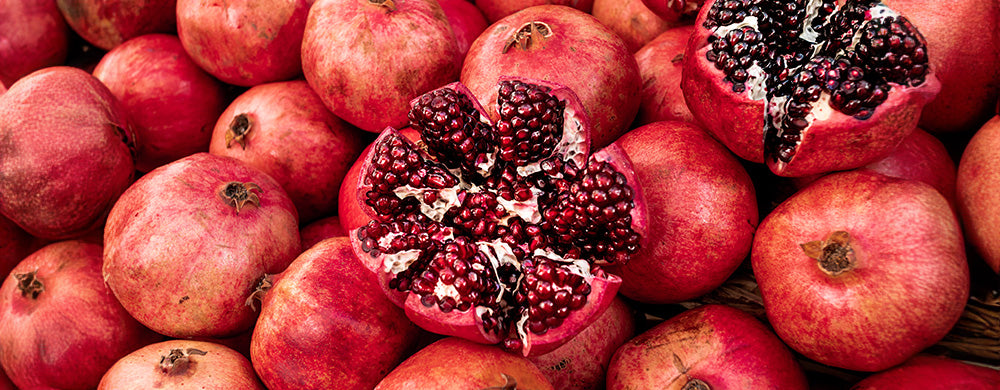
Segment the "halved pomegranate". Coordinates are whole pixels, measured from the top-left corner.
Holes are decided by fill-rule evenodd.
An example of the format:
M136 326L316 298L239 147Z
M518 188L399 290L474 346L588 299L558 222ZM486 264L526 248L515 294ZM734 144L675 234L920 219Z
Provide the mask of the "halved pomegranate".
M351 233L357 256L379 273L389 296L404 308L411 321L428 330L484 343L502 343L507 349L535 355L551 351L578 333L608 307L622 280L602 269L600 264L623 263L641 246L646 218L642 198L628 159L617 146L590 155L590 123L576 95L565 86L534 80L501 77L497 102L499 120L494 123L466 87L457 81L411 101L410 126L422 134L415 143L388 127L365 154L359 181L359 203L374 220Z

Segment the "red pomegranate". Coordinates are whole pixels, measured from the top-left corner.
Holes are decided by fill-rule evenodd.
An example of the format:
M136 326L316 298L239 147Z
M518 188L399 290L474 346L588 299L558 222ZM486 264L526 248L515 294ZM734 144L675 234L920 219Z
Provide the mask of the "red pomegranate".
M100 228L109 210L119 196L134 179L133 134L124 111L115 97L99 80L79 69L61 66L42 69L22 78L0 97L0 171L0 213L16 223L32 235L51 240L77 237Z
M654 14L663 19L668 20L675 20L691 10L695 13L702 2L701 0L641 0L644 6Z
M498 347L479 344L458 338L450 337L436 342L422 349L407 359L386 376L375 388L375 390L434 389L524 389L537 390L554 389L539 369L526 358L507 353Z
M957 321L969 296L969 272L959 223L947 200L934 188L921 182L890 177L866 170L829 174L787 199L766 217L759 226L752 249L752 265L769 321L775 331L791 348L820 363L857 371L880 371L900 363L941 339Z
M10 86L21 77L41 68L62 64L66 60L68 49L68 36L69 30L63 17L54 1L0 0L0 65L0 96L6 86Z
M474 3L484 14L491 24L496 22L510 15L530 7L544 5L555 5L572 7L585 13L591 13L595 0L475 0Z
M1000 116L995 116L977 131L965 148L958 166L956 189L958 204L968 241L995 272L1000 273L1000 220L1000 216L995 211L1000 205L1000 194L997 189L997 180L1000 180L1000 122Z
M646 208L650 216L647 234L652 238L624 265L610 270L622 277L621 294L638 301L652 303L671 303L691 299L707 293L722 284L749 254L758 218L755 189L747 172L733 155L702 129L689 122L657 122L640 127L626 134L616 142L631 159L640 186L644 189Z
M148 34L127 41L108 52L97 65L92 74L106 85L120 102L131 118L137 138L142 141L137 144L136 159L136 170L147 172L159 166L194 153L207 151L212 127L224 108L226 100L222 84L195 64L187 54L176 36L164 34Z
M301 248L305 250L310 248L319 242L331 237L348 237L348 232L341 223L339 216L335 215L317 220L301 228L300 233Z
M690 390L729 389L807 389L808 385L804 374L790 351L766 326L747 313L725 305L704 305L684 312L657 325L629 341L616 351L607 373L607 390L664 388Z
M362 152L360 157L353 164L345 176L338 193L338 198L339 202L337 215L341 222L341 225L346 232L353 232L358 228L369 223L372 219L363 208L358 196L358 189L363 183L359 182L361 169L365 162L371 160L371 154L372 144L369 144ZM403 136L414 142L420 139L420 133L408 127L397 131Z
M317 0L310 9L302 46L303 71L307 81L334 114L366 131L380 132L388 126L399 128L405 125L409 101L423 93L457 80L462 57L449 21L438 2L429 0Z
M468 0L439 0L438 2L445 14L452 28L458 46L459 56L463 60L473 41L488 27L489 23L479 9L473 3Z
M40 247L40 242L7 218L0 216L0 276L6 277L12 269L22 260Z
M258 314L245 303L264 275L280 273L301 252L297 218L293 204L278 184L266 174L231 158L198 153L158 168L145 175L124 193L110 213L104 235L105 246L103 271L105 281L127 310L139 321L158 332L173 337L223 337L233 335L250 328Z
M349 238L339 237L325 240L305 251L282 273L276 277L272 287L264 293L260 315L251 342L251 362L268 389L299 389L304 383L313 388L368 390L372 388L406 357L416 341L417 329L406 317L402 310L386 298L379 287L375 277L354 255Z
M567 6L545 5L528 8L494 23L473 43L462 67L461 80L483 103L489 116L494 120L498 119L496 83L501 76L512 76L536 79L564 85L576 92L593 125L592 144L594 151L609 144L627 131L637 112L640 100L641 81L637 65L631 51L616 34L591 15Z
M238 352L219 344L201 341L181 340L168 340L138 349L124 357L112 366L101 380L97 390L166 388L179 389L222 390L236 389L265 390L254 372L249 360Z
M536 355L553 350L577 334L608 307L617 290L621 279L602 270L602 264L625 263L642 245L646 220L642 190L638 188L627 156L617 147L609 147L590 156L588 120L575 94L563 86L530 79L504 78L496 85L500 119L491 123L474 96L460 83L453 83L413 100L409 124L422 135L416 144L388 128L374 143L359 172L358 200L372 221L350 233L359 258L379 275L388 294L405 309L412 322L430 331L486 343L502 343L508 349Z
M709 1L704 4L696 21L696 29L686 50L682 87L688 105L697 120L712 134L741 158L755 162L765 162L775 174L792 177L855 168L885 157L916 127L921 109L940 89L924 38L904 16L878 2L848 2L839 8L835 0L825 0L786 9L782 2L765 3L758 7L746 2Z
M882 372L874 374L853 385L852 390L899 390L908 389L941 390L963 389L968 390L995 390L1000 383L1000 371L994 368L979 366L941 356L927 355L917 355L900 365Z
M149 33L173 33L176 28L175 12L177 0L128 0L111 2L98 0L56 0L60 11L68 23L83 39L104 50L109 50L132 38Z
M213 131L209 148L211 154L232 157L271 176L281 185L295 205L301 222L306 223L335 212L338 204L337 194L341 183L350 166L359 156L365 145L367 134L332 114L304 80L259 84L236 98L218 118Z
M95 387L106 370L128 353L147 344L158 341L161 337L142 326L127 313L104 283L101 275L102 249L100 245L79 241L69 240L47 245L21 261L5 279L0 290L0 363L13 382L21 389L57 388L62 389L89 389Z
M629 50L634 53L650 41L671 27L681 16L680 12L666 19L657 15L643 4L642 0L615 1L610 0L594 0L592 15L598 20L617 34L624 42Z
M638 64L642 81L641 100L635 124L640 126L655 122L676 120L697 123L686 102L681 87L684 53L688 40L694 30L694 25L682 25L670 28L654 38L635 52L635 58Z
M312 1L306 0L232 0L221 3L207 0L176 0L177 33L184 48L195 62L206 71L225 83L241 86L252 86L264 83L291 79L301 74L302 64L300 52L307 15Z

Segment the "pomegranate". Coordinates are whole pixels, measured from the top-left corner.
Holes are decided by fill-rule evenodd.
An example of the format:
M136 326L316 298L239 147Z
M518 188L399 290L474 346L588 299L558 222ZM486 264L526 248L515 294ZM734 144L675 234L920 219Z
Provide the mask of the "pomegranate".
M851 390L896 390L908 389L941 390L963 389L972 390L995 390L1000 383L1000 373L997 369L974 365L942 356L926 355L917 355L898 366L870 376L854 385Z
M20 261L40 247L38 240L31 236L13 222L0 215L0 276L6 277L9 273Z
M763 324L750 315L732 307L721 305L704 305L684 312L657 325L629 341L614 353L607 375L607 390L664 388L691 390L726 389L808 389L804 373L788 348Z
M436 342L422 349L407 359L386 376L374 390L433 389L523 389L537 390L554 389L539 369L526 358L506 353L498 347L483 345L459 338L449 337Z
M1000 180L1000 120L1000 116L995 116L977 131L965 148L958 166L956 188L959 210L969 242L995 272L1000 273L1000 216L995 212L1000 205L1000 197L997 190L997 180Z
M337 193L348 168L359 156L365 145L365 133L330 113L305 81L296 80L257 85L236 98L217 120L209 147L209 153L235 158L271 176L281 185L295 205L301 222L308 222L335 212L338 204Z
M267 175L232 158L197 153L158 168L145 175L124 193L110 213L104 235L104 279L126 309L139 321L158 332L173 337L226 337L249 329L258 314L245 303L265 274L279 273L301 252L296 213L291 201L278 184Z
M489 23L479 9L471 2L467 0L439 0L438 2L445 14L452 28L458 47L459 57L464 59L473 41L488 27Z
M83 39L104 50L109 50L132 38L149 33L173 33L176 28L175 12L177 0L128 0L111 2L99 0L56 0L59 9L68 23Z
M379 132L389 126L398 128L405 124L409 101L425 92L457 80L462 59L456 39L446 15L436 0L317 0L310 9L302 46L303 71L307 81L334 114L366 131Z
M642 4L654 14L663 19L668 20L676 20L692 9L696 12L702 1L700 0L641 0Z
M679 12L668 18L663 18L657 15L643 4L642 0L615 1L611 0L594 0L592 15L622 38L627 47L631 52L635 52L667 29L681 17Z
M149 389L158 388L210 390L249 389L264 390L265 388L256 376L249 360L238 352L219 344L201 341L181 340L169 340L146 346L131 353L121 359L110 368L101 380L97 390L130 389Z
M133 180L134 170L132 129L118 101L100 81L80 69L60 66L42 69L22 78L0 97L0 161L0 213L16 223L32 235L51 240L79 237L89 231L99 229L114 202Z
M264 293L260 317L254 331L251 344L251 360L257 373L269 389L298 389L307 382L311 388L370 390L404 359L416 341L417 329L406 317L402 310L386 298L379 287L374 274L362 265L353 252L348 237L338 237L325 240L305 251L282 273L277 276L271 288Z
M80 241L70 240L47 245L22 260L5 279L0 290L0 363L13 382L21 389L55 388L62 389L89 389L95 387L106 370L120 358L137 348L159 340L160 336L143 327L127 313L104 283L101 276L102 250L100 245Z
M668 29L654 38L634 53L638 65L642 81L641 100L635 124L639 126L659 121L677 120L697 123L686 102L681 87L681 79L684 55L688 40L694 30L694 25L681 25Z
M305 250L315 245L315 244L328 238L337 237L348 237L348 231L344 229L338 216L334 215L329 217L323 218L315 221L301 228L300 233L301 248Z
M348 171L343 180L338 194L338 216L345 231L351 232L364 225L368 224L372 219L363 208L358 199L358 189L362 185L359 181L361 169L365 162L371 159L371 154L372 144L369 144L362 152L360 157L354 163ZM408 127L398 130L399 134L414 142L420 139L420 133Z
M706 1L696 21L696 28L685 53L682 89L690 109L705 128L741 158L755 162L766 162L772 172L782 176L798 176L855 168L884 157L915 129L921 108L937 95L940 85L928 60L929 55L924 38L904 16L880 3L869 0L851 0L840 6L833 0L766 2L757 0Z
M252 86L264 83L291 79L301 74L302 63L300 53L307 16L312 0L229 0L221 3L207 0L176 0L177 30L181 43L194 61L206 71L224 82L240 86Z
M222 84L197 66L187 54L176 36L164 34L148 34L127 41L108 52L95 67L93 74L104 83L122 104L132 120L136 135L141 141L137 146L135 166L139 171L147 172L161 165L198 152L207 151L212 126L225 107L226 100Z
M599 316L593 323L564 345L548 353L528 358L539 367L556 389L566 390L603 389L608 366L613 355L618 348L635 335L636 322L631 308L621 299L615 299L604 313Z
M41 68L62 64L66 60L68 49L68 27L55 2L49 1L0 0L0 65L0 95L3 94L4 86L10 86L21 77Z
M453 83L413 100L409 124L422 135L416 144L389 128L377 139L361 168L357 198L373 220L351 233L357 254L368 267L378 273L388 294L405 308L410 320L429 331L485 343L501 343L509 350L538 355L553 350L577 334L606 309L617 291L621 279L602 270L601 264L626 263L642 244L646 220L643 198L627 158L620 149L612 146L590 156L588 120L575 93L563 86L530 79L503 78L496 87L500 120L491 123L479 103L462 83Z
M473 43L463 65L460 79L484 104L489 116L495 121L499 116L495 103L497 98L496 83L500 76L513 76L537 79L564 85L576 92L593 124L591 143L594 150L609 144L627 131L637 112L640 100L641 81L637 64L632 53L621 38L591 15L567 6L543 5L528 8L494 23Z
M820 363L857 371L879 371L900 363L943 338L961 316L970 292L969 272L959 223L947 200L931 186L917 181L894 178L866 170L828 174L790 197L769 214L759 226L752 249L752 264L768 319L775 331L791 348Z
M594 5L595 0L474 0L476 5L484 14L490 23L494 23L510 15L530 7L542 5L555 5L572 7L585 13L591 13Z
M722 284L749 254L758 218L755 189L748 174L735 157L702 129L690 123L676 122L657 122L637 128L616 141L631 159L639 187L653 190L644 192L647 210L651 216L647 230L648 236L663 238L650 241L634 255L628 263L610 270L623 278L621 293L634 300L650 303L673 303L691 299L707 293Z

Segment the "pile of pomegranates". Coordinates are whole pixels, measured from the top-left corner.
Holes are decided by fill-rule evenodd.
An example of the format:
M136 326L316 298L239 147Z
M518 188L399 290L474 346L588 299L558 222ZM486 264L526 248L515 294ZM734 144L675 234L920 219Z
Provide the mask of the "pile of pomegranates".
M1000 389L1000 39L1000 3L992 0L434 0L172 0L0 0L0 389L650 389Z

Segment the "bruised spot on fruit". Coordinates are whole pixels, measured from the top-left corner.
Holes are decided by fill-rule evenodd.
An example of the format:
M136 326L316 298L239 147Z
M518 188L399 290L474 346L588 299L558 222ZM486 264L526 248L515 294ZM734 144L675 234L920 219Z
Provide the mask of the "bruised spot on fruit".
M221 198L229 205L233 206L238 214L243 207L248 203L259 206L259 196L254 191L263 191L260 187L254 183L242 183L234 181L225 184L218 193Z
M179 299L178 304L182 304L188 300L190 299L190 297L186 295Z
M178 376L183 375L193 368L197 362L193 361L191 357L195 355L202 356L207 355L207 352L192 348L185 350L177 348L170 350L168 354L161 357L159 364L159 370L169 376Z
M32 271L32 272L16 274L13 276L18 280L17 288L23 297L30 297L32 299L37 299L40 293L44 291L44 286L41 281L36 277L37 271Z
M241 113L233 118L225 135L226 144L226 148L229 148L233 142L237 143L245 150L247 139L247 135L253 127L254 122L247 114Z
M368 0L369 3L378 6L385 8L386 12L391 12L396 10L396 6L393 0Z
M252 311L257 311L256 302L262 302L265 294L273 287L273 280L274 274L266 274L266 272L257 284L257 286L247 299L244 304L250 307Z
M513 46L517 46L520 50L529 50L536 44L541 44L546 38L550 37L553 33L550 27L544 22L533 21L525 24L516 31L507 41L503 48L502 53L507 53Z
M517 385L516 381L512 376L502 373L501 375L505 382L502 386L497 386L487 387L480 390L517 390Z
M844 231L835 231L828 236L825 241L812 241L800 245L807 256L818 261L818 263L822 270L832 276L836 276L853 268L856 262L853 249L850 245L850 236L848 232Z
M570 358L564 358L557 363L546 368L551 371L561 371L565 370L569 368L569 366L572 362Z

